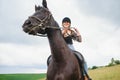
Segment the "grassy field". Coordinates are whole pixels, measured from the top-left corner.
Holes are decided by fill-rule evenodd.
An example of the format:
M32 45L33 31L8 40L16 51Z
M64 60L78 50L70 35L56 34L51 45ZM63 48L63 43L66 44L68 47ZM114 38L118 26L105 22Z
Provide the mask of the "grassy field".
M45 76L47 75L43 74L0 74L0 80L45 80Z
M105 67L92 70L89 70L89 74L93 80L120 80L120 65L115 65L117 66Z
M109 67L105 67L92 70L89 70L89 74L92 79L93 80L120 80L120 65L116 65L116 66ZM0 80L45 80L46 74L0 74Z

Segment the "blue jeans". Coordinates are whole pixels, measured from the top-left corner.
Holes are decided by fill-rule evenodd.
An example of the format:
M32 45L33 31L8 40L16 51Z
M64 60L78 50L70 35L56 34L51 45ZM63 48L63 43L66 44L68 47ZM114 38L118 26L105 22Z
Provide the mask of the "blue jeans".
M88 69L86 61L84 61L84 68L87 74L88 74ZM84 71L83 73L85 75L86 75Z
M71 50L75 50L74 46L71 44L67 44L68 46Z

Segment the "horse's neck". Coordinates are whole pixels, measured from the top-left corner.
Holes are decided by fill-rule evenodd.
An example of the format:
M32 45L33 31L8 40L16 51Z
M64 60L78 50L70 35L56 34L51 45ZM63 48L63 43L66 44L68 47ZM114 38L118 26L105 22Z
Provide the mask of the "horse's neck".
M51 51L53 58L56 62L64 62L65 60L68 56L66 55L70 54L70 50L67 45L63 38L61 31L56 29L49 29L48 32L47 32L50 45ZM59 25L56 23L53 25L50 26L56 26L56 27ZM56 25L56 24L57 24L58 25Z

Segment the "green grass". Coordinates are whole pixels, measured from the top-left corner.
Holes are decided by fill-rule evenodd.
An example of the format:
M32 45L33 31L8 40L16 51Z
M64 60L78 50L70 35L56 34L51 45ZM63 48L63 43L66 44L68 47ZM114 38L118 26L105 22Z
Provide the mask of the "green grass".
M105 67L104 67L92 70L89 70L89 74L92 79L93 80L120 80L120 65L115 65L117 66ZM0 80L45 80L46 78L46 74L0 74Z
M0 74L0 80L45 80L45 76L47 75L43 74Z

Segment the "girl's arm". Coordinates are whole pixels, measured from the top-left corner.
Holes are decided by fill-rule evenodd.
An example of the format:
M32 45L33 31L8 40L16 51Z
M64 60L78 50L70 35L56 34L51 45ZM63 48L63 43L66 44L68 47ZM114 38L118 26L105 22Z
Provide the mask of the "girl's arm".
M82 42L82 38L79 31L77 30L79 29L73 28L72 33L72 35L71 35L74 41L75 40L79 42Z

